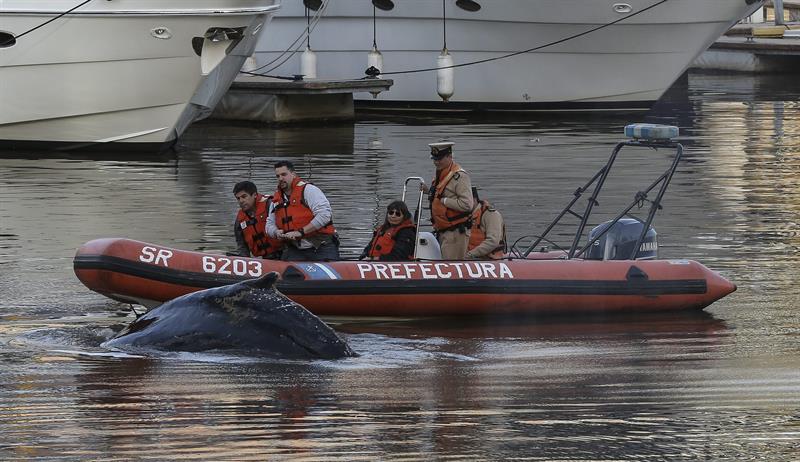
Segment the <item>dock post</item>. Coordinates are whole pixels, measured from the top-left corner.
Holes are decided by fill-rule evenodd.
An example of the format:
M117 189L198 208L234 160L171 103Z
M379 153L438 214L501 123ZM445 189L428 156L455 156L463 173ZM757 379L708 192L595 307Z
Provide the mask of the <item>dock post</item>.
M784 19L783 0L773 0L774 13L775 19L775 25L778 26L784 25Z

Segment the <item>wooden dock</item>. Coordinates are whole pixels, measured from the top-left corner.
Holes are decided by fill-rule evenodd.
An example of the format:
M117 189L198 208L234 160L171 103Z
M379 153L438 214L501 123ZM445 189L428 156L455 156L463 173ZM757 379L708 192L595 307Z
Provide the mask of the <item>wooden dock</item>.
M355 116L352 93L361 92L375 93L389 90L394 81L387 79L330 80L284 80L266 77L252 76L242 76L237 79L215 109L211 118L229 120L254 121L268 123L285 123L353 120Z
M772 23L738 24L717 41L693 63L692 68L704 70L745 72L760 73L789 73L800 72L800 23L788 23L779 27Z

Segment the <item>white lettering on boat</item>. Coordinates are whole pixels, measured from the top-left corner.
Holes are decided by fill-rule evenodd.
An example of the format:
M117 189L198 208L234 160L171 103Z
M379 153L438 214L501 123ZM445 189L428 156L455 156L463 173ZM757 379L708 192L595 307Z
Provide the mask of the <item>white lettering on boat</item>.
M139 260L145 263L152 263L156 265L160 264L169 268L168 261L173 255L172 251L149 246L144 246L139 257Z
M482 277L481 266L480 264L466 264L466 267L469 278L480 278ZM473 265L474 267L474 272L473 269Z
M257 260L240 259L207 255L202 256L202 268L204 272L226 275L246 276L255 277L260 277L263 271L261 262Z
M361 263L357 264L360 279L388 280L405 279L513 279L514 275L506 263L485 262L429 263L393 263L389 264L377 263Z
M389 265L390 272L392 279L396 279L401 277L400 274L401 269L402 269L400 264L389 264L388 267Z
M640 246L640 251L647 252L655 251L659 248L656 242L643 242Z
M383 264L376 264L375 267L375 273L381 276L377 276L380 278L389 279L389 277L386 272L387 268L387 266Z

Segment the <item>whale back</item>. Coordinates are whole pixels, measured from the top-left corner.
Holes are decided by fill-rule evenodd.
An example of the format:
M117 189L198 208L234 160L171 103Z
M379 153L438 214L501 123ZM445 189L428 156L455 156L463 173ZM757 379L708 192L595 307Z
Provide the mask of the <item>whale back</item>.
M356 355L348 345L323 321L275 289L278 273L272 272L259 278L225 286L188 294L162 304L136 320L103 345L110 348L121 349L183 351L233 350L256 355L292 359L306 359L313 358L332 359Z

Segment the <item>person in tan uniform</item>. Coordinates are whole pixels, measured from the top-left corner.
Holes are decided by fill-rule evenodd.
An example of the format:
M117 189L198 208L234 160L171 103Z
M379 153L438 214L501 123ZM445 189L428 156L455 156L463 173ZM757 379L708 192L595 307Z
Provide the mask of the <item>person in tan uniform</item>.
M421 184L421 191L427 191L430 203L431 217L434 229L442 251L442 260L463 260L467 251L470 233L472 215L474 204L472 196L472 189L470 177L453 159L452 150L454 143L450 142L429 143L431 151L431 158L436 169L436 173L429 190L425 184Z
M502 216L488 201L479 199L477 191L477 188L473 188L473 198L476 205L473 214L473 223L467 252L465 258L470 259L496 260L501 259L505 256L506 248L506 235L504 222Z

